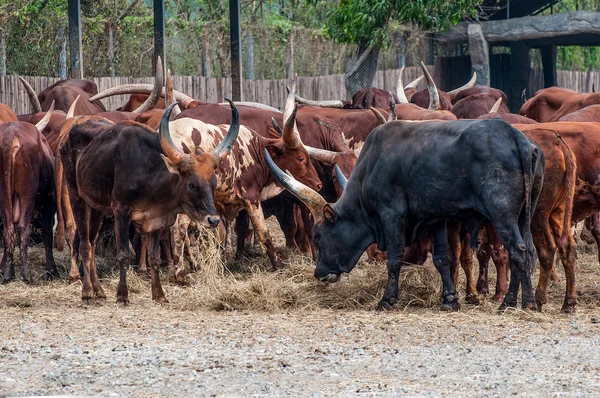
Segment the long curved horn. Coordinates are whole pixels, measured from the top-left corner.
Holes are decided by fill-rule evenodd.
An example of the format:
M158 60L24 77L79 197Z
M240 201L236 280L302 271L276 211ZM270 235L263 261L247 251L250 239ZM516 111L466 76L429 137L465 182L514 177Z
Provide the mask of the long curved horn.
M155 85L139 83L135 83L133 84L126 84L111 88L110 88L99 93L89 99L90 102L117 95L138 94L150 94L154 88ZM193 98L177 90L172 90L177 101L186 109L194 100ZM163 88L161 96L165 98L165 91Z
M472 78L464 85L458 88L448 92L447 93L451 98L452 100L458 94L462 91L468 89L476 85L477 76L476 72L473 72Z
M384 116L375 108L371 106L370 108L371 110L377 118L380 124L381 125L386 123L387 122Z
M273 117L271 119L272 126L280 136L283 136L283 131L279 125Z
M295 104L294 106L284 125L283 134L282 138L285 146L291 149L296 148L303 145L296 128L296 115L298 107ZM285 114L284 119L285 121Z
M415 79L405 86L405 89L414 88L419 84L424 77L424 75L422 75Z
M230 152L237 139L239 133L240 127L240 120L239 113L236 106L232 100L228 98L224 98L230 104L232 111L232 120L227 134L218 146L213 150L213 154L219 161L226 155Z
M489 113L494 113L498 112L499 109L501 105L502 101L502 97L499 97L497 101L494 104L490 110Z
M165 98L165 105L168 106L176 102L176 100L173 92L173 88L172 77L170 69L168 69L167 74L165 86L166 97ZM173 118L177 116L181 111L178 105L173 108L173 111L171 117Z
M42 132L48 124L49 123L52 116L55 104L55 101L53 100L49 109L44 116L35 126L36 128L39 132L41 134Z
M292 85L288 92L288 94L284 107L283 123L286 125L289 118L295 107L295 94L297 82L297 75L295 75L293 80Z
M185 154L176 146L172 140L169 130L169 123L170 117L172 110L178 103L176 102L165 109L160 123L159 130L160 143L164 153L172 162L178 165L188 158L189 155Z
M304 146L308 153L311 159L322 162L329 165L334 165L335 159L338 154L337 152L327 150L308 146Z
M403 81L403 77L404 67L403 65L398 76L397 82L396 85L396 96L398 99L400 103L409 103L405 93L404 90Z
M42 112L42 108L40 104L39 100L35 91L27 81L23 78L19 76L18 78L19 80L23 85L27 93L32 106L35 114L36 113Z
M430 99L428 110L438 110L440 102L439 97L439 93L435 84L431 76L424 63L421 60L421 67L425 76L427 83L427 88L429 93Z
M268 151L265 147L264 152L264 156L266 163L274 177L280 184L304 203L311 212L316 223L318 224L323 222L323 209L327 203L324 198L312 189L296 180L289 174L284 173L274 162L270 156Z
M336 178L342 190L343 191L344 191L347 185L348 180L343 173L337 164L334 167Z
M390 112L387 121L388 122L397 120L397 114L396 107L396 103L393 95L391 91L389 94L390 100Z
M71 105L67 113L66 120L75 116L75 109L79 99L80 99L80 95L78 95Z
M338 100L323 100L319 101L315 100L309 100L302 97L296 94L295 97L295 101L301 104L317 107L330 108L343 108L343 103ZM286 89L289 94L290 87L286 85Z
M280 112L281 111L273 107L267 105L254 102L240 101L235 101L236 106L245 106L260 109L276 112ZM229 103L227 102L222 102L218 104L221 105L229 105Z
M163 81L164 77L162 61L160 56L157 57L156 66L155 83L152 91L146 100L139 107L132 111L134 113L139 114L147 111L151 109L155 106L159 99L161 95L163 87Z

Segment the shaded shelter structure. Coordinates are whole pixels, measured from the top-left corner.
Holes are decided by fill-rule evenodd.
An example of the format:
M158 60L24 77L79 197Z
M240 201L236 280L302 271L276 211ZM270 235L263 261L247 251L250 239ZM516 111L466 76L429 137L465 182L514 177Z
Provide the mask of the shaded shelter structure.
M441 44L468 44L470 55L463 57L446 58L435 60L441 72L437 77L442 82L442 87L456 87L470 78L466 72L474 71L478 74L477 83L498 88L507 93L510 111L518 112L522 103L523 92L527 97L534 94L526 92L529 85L530 69L530 52L532 48L540 48L544 76L544 87L551 87L557 84L556 63L557 46L600 46L600 13L587 11L565 12L547 15L539 15L557 2L557 0L487 0L481 6L481 12L477 20L462 22L445 33L434 36ZM505 47L510 49L510 54L493 54L492 47ZM448 74L448 70L461 70L462 76Z

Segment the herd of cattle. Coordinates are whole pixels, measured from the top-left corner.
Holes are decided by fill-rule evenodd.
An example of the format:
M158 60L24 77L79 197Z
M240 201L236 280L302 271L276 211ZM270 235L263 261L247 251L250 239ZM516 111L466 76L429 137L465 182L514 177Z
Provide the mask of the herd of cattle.
M573 311L576 305L574 224L585 219L595 241L600 242L600 123L600 94L583 94L556 87L540 90L523 105L519 115L509 113L503 91L470 83L448 93L439 90L423 64L427 90L416 90L419 79L403 86L401 70L395 93L369 87L356 93L351 101L309 101L298 96L294 79L282 112L263 104L243 102L203 103L173 89L169 71L165 76L158 60L154 85L134 84L119 86L99 93L94 83L83 80L62 80L38 94L21 78L35 113L17 116L8 106L0 104L0 209L4 248L0 269L4 283L14 279L13 251L19 237L22 279L30 280L27 253L34 211L40 214L43 241L46 251L45 278L59 277L53 257L53 240L58 250L70 247L70 280L82 280L82 301L106 298L98 278L95 259L96 242L103 222L113 222L120 276L116 301L128 303L127 275L131 242L140 272L150 272L153 300L167 302L158 277L161 260L172 266L172 276L177 283L186 284L186 261L195 269L197 261L189 256L189 232L200 224L220 230L225 258L232 257L235 230L237 255L243 253L250 236L261 242L274 269L283 267L264 219L275 214L289 245L316 258L315 277L325 282L336 282L342 274L350 272L366 249L370 260L388 260L388 282L379 307L391 309L398 295L399 270L403 262L422 264L430 251L443 283L442 309L458 309L457 278L460 263L467 277L466 302L476 304L481 293L488 293L488 262L492 258L498 273L495 296L503 308L516 306L520 286L523 307L541 309L546 302L548 284L554 273L554 260L557 250L566 274L565 312ZM100 100L109 96L131 94L128 102L120 109L107 111ZM535 295L531 282L537 255L541 267ZM477 281L473 278L473 250L475 246L480 269ZM78 262L84 264L81 277Z

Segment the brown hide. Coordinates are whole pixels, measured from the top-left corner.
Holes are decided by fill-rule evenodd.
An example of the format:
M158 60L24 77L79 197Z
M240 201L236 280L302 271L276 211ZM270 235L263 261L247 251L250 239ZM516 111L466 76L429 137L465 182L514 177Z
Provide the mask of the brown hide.
M377 108L389 108L390 99L388 91L372 87L370 88L362 89L356 92L353 97L350 109L370 109L371 106ZM393 96L395 103L400 102L394 93Z
M507 97L505 93L501 90L481 85L477 85L470 88L462 90L452 99L452 103L455 104L459 101L465 98L470 96L482 94L486 94L492 97L496 100L502 96L502 103L505 104L507 103Z
M557 121L562 122L600 122L600 105L591 105L572 113L570 113L562 117Z
M413 94L409 101L414 104L422 108L428 109L430 100L429 92L426 88ZM439 96L440 100L439 110L443 110L450 111L452 108L452 102L451 98L447 93L443 91L438 89ZM386 108L390 106L388 105Z
M127 103L120 108L117 109L117 111L128 112L132 112L138 108L148 99L149 95L147 94L132 94L127 102ZM161 97L158 101L154 108L155 109L160 109L165 110L165 100Z
M537 91L533 97L526 101L520 109L519 114L535 120L541 123L550 121L562 107L561 116L554 119L556 120L568 113L581 109L583 101L586 95L578 93L572 90L556 87L542 89Z
M452 113L459 119L476 119L480 116L489 113L498 98L486 93L479 93L481 94L476 94L465 97L456 102L452 108ZM510 113L510 111L503 101L499 109L500 113Z
M15 113L10 107L4 104L0 104L0 123L5 123L14 121L18 121L17 115Z
M487 113L480 116L476 119L482 120L483 119L501 119L511 124L535 124L538 122L534 120L521 115L514 114L510 113L501 113L495 112L493 113Z

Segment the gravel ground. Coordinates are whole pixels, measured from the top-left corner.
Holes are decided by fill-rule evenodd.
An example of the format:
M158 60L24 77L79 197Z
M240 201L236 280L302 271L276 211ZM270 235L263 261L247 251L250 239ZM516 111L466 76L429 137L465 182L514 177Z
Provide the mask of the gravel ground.
M590 315L548 317L519 311L483 318L472 312L442 314L434 310L382 313L359 311L319 311L272 314L258 313L174 312L164 307L141 308L107 305L98 308L62 309L30 309L6 308L0 317L4 329L0 352L0 396L63 394L110 396L341 396L357 395L376 396L596 396L600 395L600 325L593 323Z

